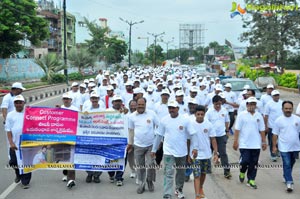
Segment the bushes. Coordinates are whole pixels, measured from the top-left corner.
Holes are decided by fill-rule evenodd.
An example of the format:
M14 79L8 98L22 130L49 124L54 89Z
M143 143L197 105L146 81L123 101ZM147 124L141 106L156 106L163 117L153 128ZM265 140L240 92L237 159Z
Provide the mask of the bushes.
M83 80L84 78L82 74L78 72L73 72L75 73L70 73L68 76L68 77L70 81L79 80Z
M290 88L297 88L297 81L296 74L292 73L284 73L283 75L279 76L279 80L278 84L281 86L282 86Z
M55 74L51 76L51 81L50 81L47 83L53 84L57 83L61 83L65 82L66 79L64 75L62 74ZM47 76L43 76L41 79L42 82L47 82L48 80L47 81Z

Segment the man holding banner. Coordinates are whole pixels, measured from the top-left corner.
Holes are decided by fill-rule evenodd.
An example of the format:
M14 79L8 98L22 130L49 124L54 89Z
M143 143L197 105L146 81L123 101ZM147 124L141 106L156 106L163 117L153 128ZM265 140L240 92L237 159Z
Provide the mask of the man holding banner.
M18 165L17 159L18 159L20 143L20 137L22 133L24 116L24 112L25 100L23 96L22 95L18 95L14 98L14 102L15 110L9 112L6 119L5 130L7 132L7 136L9 143L10 147L9 152L10 158L9 165L13 168L14 168L16 176L15 181L15 183L19 183L21 180L22 186L24 189L28 189L31 178L31 173L28 173L24 174L20 173L19 168L24 165Z

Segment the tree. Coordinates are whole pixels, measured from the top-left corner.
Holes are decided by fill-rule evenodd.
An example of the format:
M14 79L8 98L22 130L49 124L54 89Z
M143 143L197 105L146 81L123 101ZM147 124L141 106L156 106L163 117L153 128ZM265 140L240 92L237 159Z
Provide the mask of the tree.
M160 45L156 45L155 50L156 59L156 63L158 64L162 63L162 62L164 59L163 50L161 46ZM152 44L148 47L147 51L149 54L149 59L152 60L152 64L154 64L154 44Z
M133 53L132 54L132 64L134 65L143 64L144 56L145 55L141 52L137 51Z
M40 42L47 38L49 33L47 21L42 18L37 16L36 11L37 6L34 0L1 0L0 5L0 58L8 58L11 54L19 52L23 47L19 42L19 41L27 39L34 45L39 46Z
M78 48L72 48L68 55L68 59L73 66L78 68L79 72L80 71L84 68L86 68L90 66L94 66L95 60L96 62L96 57L90 54L86 48L82 48L76 49Z
M117 39L116 37L106 38L106 47L104 51L104 52L106 59L106 60L109 64L114 63L120 63L123 59L124 55L126 55L127 51L127 45L125 42L125 41Z
M48 82L51 83L52 81L52 79L55 73L64 69L64 65L60 59L59 59L55 53L50 53L46 55L43 55L40 59L36 58L35 61L36 64L40 66L43 71L44 71Z
M287 55L286 48L299 48L300 28L299 24L300 18L299 12L297 8L297 1L285 0L279 0L275 1L271 0L245 0L246 4L270 6L273 5L273 10L269 9L265 11L263 10L255 10L247 9L247 15L251 16L247 18L243 18L244 25L243 26L244 28L248 28L241 36L241 41L249 41L251 47L248 55L255 55L255 51L258 57L260 57L264 54L267 58L267 63L270 59L274 59L275 64L282 66L286 63ZM281 6L281 9L274 9L274 5ZM287 10L285 6L289 6L294 10Z

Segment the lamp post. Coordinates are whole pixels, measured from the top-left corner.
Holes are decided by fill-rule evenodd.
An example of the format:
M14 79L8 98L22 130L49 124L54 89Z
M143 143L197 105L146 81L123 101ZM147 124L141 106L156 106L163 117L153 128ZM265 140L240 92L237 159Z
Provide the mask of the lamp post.
M148 53L149 41L149 37L138 37L138 39L146 39L147 41L146 54L147 58L148 57Z
M68 78L68 74L67 57L67 52L66 45L67 47L66 43L67 37L66 25L67 21L66 14L66 0L63 0L63 13L64 29L64 35L63 52L64 64L65 66L64 73L66 77L66 84L69 85Z
M154 37L154 67L156 67L156 47L157 37L165 34L165 32L159 33L160 34L149 33L148 31L148 34Z
M124 22L128 24L129 26L129 43L128 58L128 63L130 68L131 64L131 32L132 26L136 24L142 23L145 21L143 20L136 22L129 21L131 22L127 21L129 20L124 20L124 19L120 17L119 19Z
M168 41L161 41L166 44L166 58L168 61L169 56L168 51L168 47L170 43L174 42L174 37L172 37L172 40Z

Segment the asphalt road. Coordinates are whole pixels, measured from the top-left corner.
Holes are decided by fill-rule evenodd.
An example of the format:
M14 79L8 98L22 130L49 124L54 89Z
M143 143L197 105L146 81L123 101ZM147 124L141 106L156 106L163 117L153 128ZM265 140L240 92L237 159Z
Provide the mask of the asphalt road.
M32 178L30 190L23 190L20 185L13 182L14 178L13 170L5 168L8 160L7 156L6 141L5 134L3 130L3 126L0 126L0 198L17 199L27 199L38 198L42 199L65 198L85 198L89 199L100 198L115 199L124 198L139 199L162 198L163 188L163 169L157 171L157 182L155 182L155 191L151 193L147 191L143 194L137 194L135 180L130 178L128 168L124 175L124 186L120 187L110 183L107 174L103 173L101 177L101 183L97 184L93 183L89 184L85 183L86 172L80 171L76 172L76 176L77 185L71 190L67 189L66 184L60 180L62 176L61 171L49 171L45 170L35 171ZM269 151L263 151L260 157L260 165L264 166L268 168L259 168L256 180L259 189L254 190L239 182L238 177L239 172L238 168L232 168L233 179L228 180L223 177L223 169L213 168L213 173L208 175L205 184L204 188L207 198L214 199L218 198L223 199L236 199L240 198L247 199L273 198L298 199L300 194L300 168L299 162L296 163L293 171L294 181L294 193L286 193L283 181L281 168L269 168L270 167L280 167L281 160L274 164L269 159ZM61 103L61 99L58 95L57 97L49 97L40 101L33 102L29 105L40 106L53 106ZM239 159L239 152L233 151L232 146L233 137L230 137L227 147L230 163L237 163ZM300 100L298 94L281 91L282 99L288 99L293 101L296 107ZM184 192L187 198L194 198L193 180L184 184ZM2 124L3 119L1 115L0 120L0 124Z

